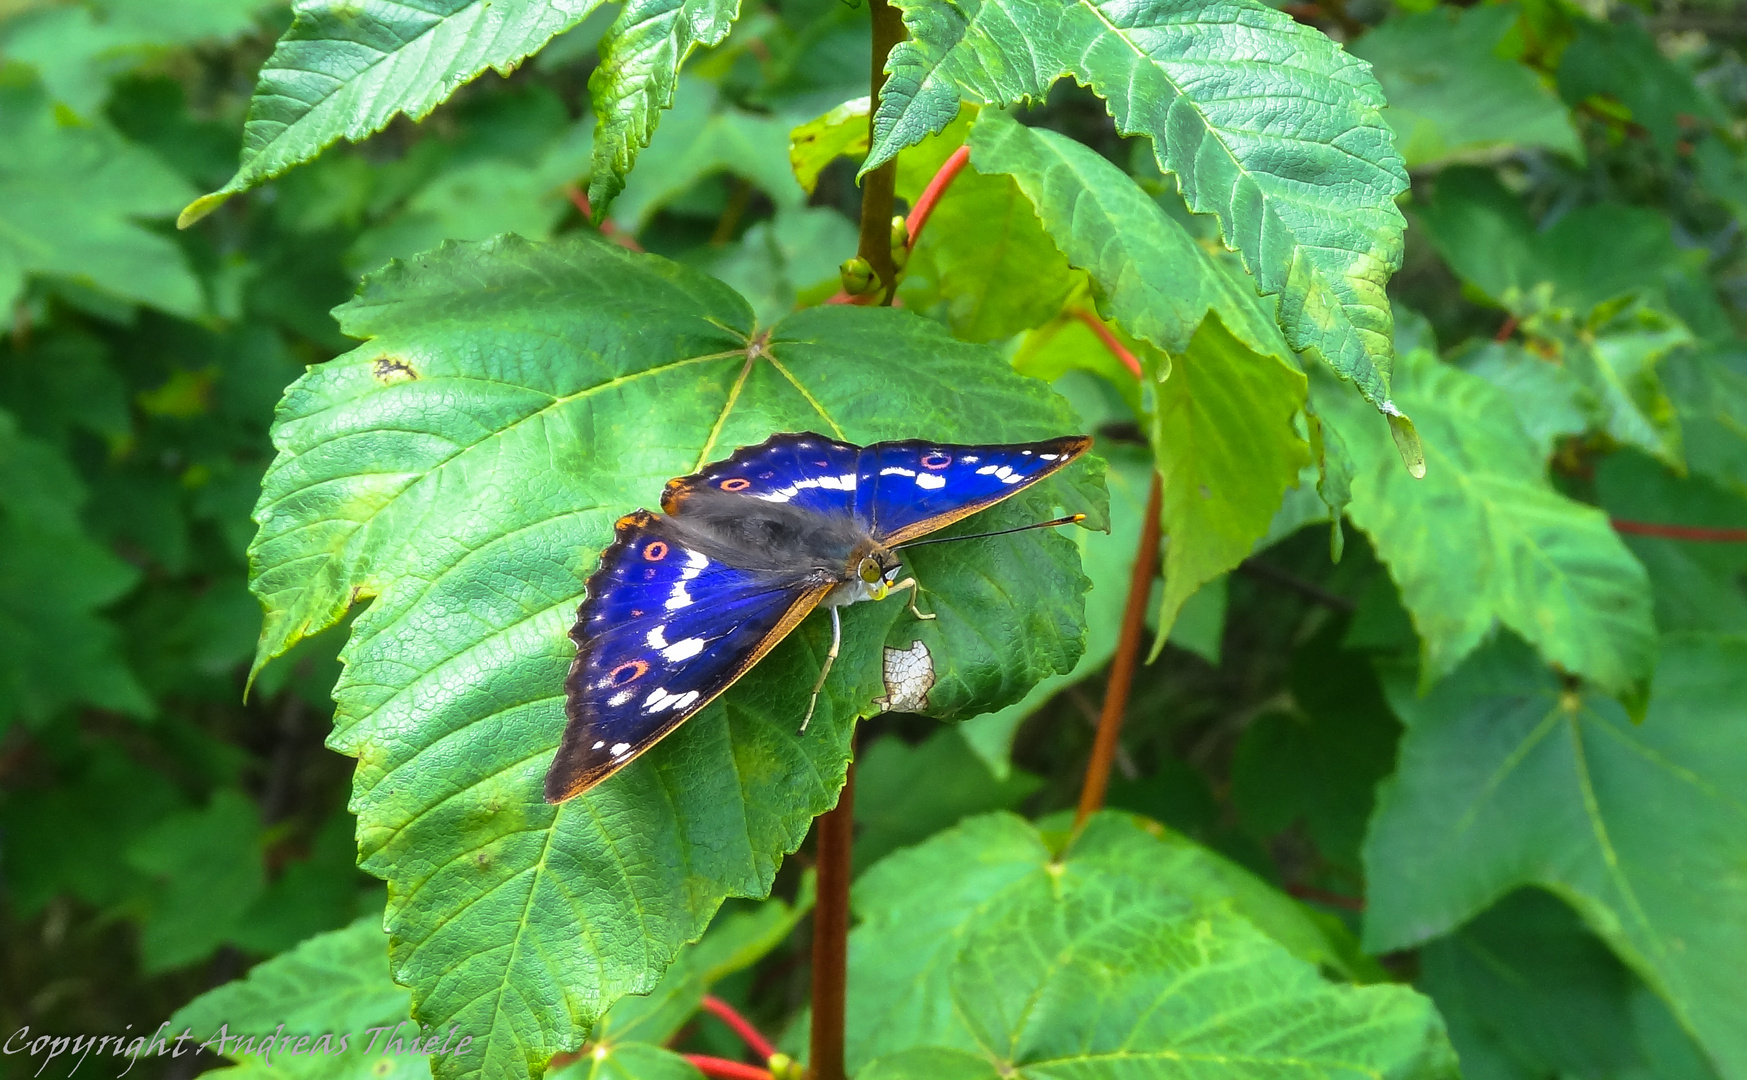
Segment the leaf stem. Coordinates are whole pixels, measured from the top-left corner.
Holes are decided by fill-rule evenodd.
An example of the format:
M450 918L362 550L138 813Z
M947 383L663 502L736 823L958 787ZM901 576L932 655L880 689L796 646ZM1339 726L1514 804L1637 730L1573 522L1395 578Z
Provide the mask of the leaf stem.
M1083 322L1096 333L1106 347L1137 379L1142 377L1143 370L1138 360L1132 352L1124 346L1109 328L1095 313L1083 308L1073 310L1073 315Z
M863 177L858 255L870 265L881 285L876 293L888 306L895 294L896 267L892 257L891 238L897 163L894 157ZM871 84L869 122L870 146L873 140L873 127L886 77L885 67L890 50L906 36L900 11L885 0L870 0L872 28Z
M723 1080L772 1080L772 1075L768 1070L727 1059L705 1055L689 1054L684 1058L706 1076Z
M1119 640L1109 678L1094 744L1081 793L1074 825L1076 833L1083 827L1087 819L1103 805L1112 762L1118 749L1118 736L1123 719L1135 670L1153 578L1159 564L1161 529L1162 480L1156 469L1152 473L1147 505L1130 582Z
M911 209L906 221L907 246L914 248L924 227L940 198L969 161L970 151L968 146L961 146L944 162Z
M749 1021L729 1004L721 999L712 995L705 995L701 1003L703 1008L722 1020L762 1059L767 1061L778 1052L775 1046Z
M837 805L816 820L817 899L815 904L812 965L811 1026L809 1062L811 1080L846 1080L844 1063L848 934L855 765L850 761Z

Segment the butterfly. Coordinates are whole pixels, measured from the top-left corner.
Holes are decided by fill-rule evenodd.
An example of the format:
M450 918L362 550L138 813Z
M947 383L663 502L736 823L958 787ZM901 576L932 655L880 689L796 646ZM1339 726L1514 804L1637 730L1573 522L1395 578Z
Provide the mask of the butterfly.
M909 590L909 609L918 619L933 619L916 608L918 582L901 574L900 550L926 535L1014 495L1073 461L1092 444L1088 435L1009 445L960 445L908 440L858 446L806 432L779 434L666 484L659 515L642 508L617 520L614 540L589 579L571 636L579 649L565 683L567 726L545 781L545 799L556 804L586 791L636 758L730 687L818 606L831 613L832 642L801 726L804 730L841 643L840 607ZM1084 518L1072 515L1020 529L1065 524Z

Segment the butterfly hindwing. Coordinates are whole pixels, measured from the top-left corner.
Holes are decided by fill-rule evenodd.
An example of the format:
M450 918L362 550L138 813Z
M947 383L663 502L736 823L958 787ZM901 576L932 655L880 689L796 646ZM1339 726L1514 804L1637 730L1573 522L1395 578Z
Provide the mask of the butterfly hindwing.
M862 448L809 432L778 434L759 444L739 449L728 458L706 465L697 473L669 481L662 495L662 510L669 514L678 513L688 495L702 486L773 503L782 503L825 516L848 515L854 507L857 463Z
M929 533L1013 495L1066 465L1091 445L1090 437L1072 436L1032 443L988 446L945 444L911 440L876 443L863 449L857 466L856 517L880 543L892 545Z
M615 541L590 579L572 636L579 650L566 682L568 721L557 757L546 779L546 798L554 803L579 793L624 766L718 696L813 609L828 588L804 574L783 575L737 569L691 549L665 519L641 510L620 520Z

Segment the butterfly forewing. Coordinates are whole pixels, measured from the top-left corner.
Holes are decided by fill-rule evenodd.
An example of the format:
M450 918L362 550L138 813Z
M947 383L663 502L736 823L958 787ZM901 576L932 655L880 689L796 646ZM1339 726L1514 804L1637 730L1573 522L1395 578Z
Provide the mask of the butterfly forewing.
M783 575L733 568L690 548L664 519L642 510L619 521L618 537L587 584L587 596L572 634L580 650L566 682L568 723L558 755L546 779L546 797L555 803L582 791L624 766L719 695L810 611L830 586L805 573Z
M856 514L875 538L886 544L895 544L930 533L1006 498L1061 468L1090 446L1090 437L1073 436L1025 444L985 446L944 444L910 440L874 444L862 449L857 467Z
M854 506L857 464L862 448L809 432L779 434L760 444L739 449L727 459L706 465L697 473L670 481L662 495L662 510L670 514L679 513L687 495L704 485L724 492L775 503L783 503L825 516L847 516Z

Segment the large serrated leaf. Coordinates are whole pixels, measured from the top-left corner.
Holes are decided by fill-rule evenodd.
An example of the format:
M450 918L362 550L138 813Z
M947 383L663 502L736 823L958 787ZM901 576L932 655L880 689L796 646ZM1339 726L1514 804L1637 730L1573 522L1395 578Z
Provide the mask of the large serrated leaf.
M662 110L672 107L682 65L697 47L719 45L739 15L739 0L628 0L600 45L601 61L589 79L591 107L597 119L593 171L588 192L596 219L602 218L614 198L620 193L641 149L649 145Z
M1062 433L1072 412L1041 383L1014 375L995 351L950 340L937 326L900 311L838 307L803 311L756 335L745 300L700 273L587 238L541 246L511 237L481 245L454 245L373 276L339 314L344 330L371 342L309 373L289 390L273 432L281 454L264 481L252 584L269 609L259 657L271 656L374 596L352 627L331 745L360 759L353 797L365 867L389 879L394 975L413 989L415 1017L436 1028L459 1023L478 1036L469 1057L439 1060L440 1076L527 1076L559 1050L573 1049L602 1010L623 994L647 990L681 943L697 935L725 895L761 895L813 817L836 801L853 721L881 691L881 645L925 647L937 672L929 712L953 718L1004 705L1078 657L1085 583L1067 537L1034 533L919 549L908 561L939 621L916 624L898 603L847 608L844 648L806 734L795 733L830 632L819 619L804 625L723 698L610 782L560 807L544 803L539 782L563 726L562 679L575 650L566 636L586 577L621 513L655 502L664 480L779 430L815 428L859 442L902 436L999 442ZM1097 469L1079 467L957 529L1010 525L1046 517L1051 497L1099 513Z
M1747 985L1739 977L1747 958L1747 806L1741 778L1747 774L1747 734L1741 691L1747 641L1739 637L1672 635L1665 639L1647 716L1635 725L1612 699L1574 690L1515 639L1504 639L1478 654L1427 697L1416 696L1411 675L1387 683L1391 703L1406 725L1396 776L1383 784L1364 854L1369 891L1364 940L1374 951L1405 947L1447 932L1518 885L1539 884L1568 900L1600 936L1664 998L1728 1077L1747 1069L1747 1032L1738 1021L1747 1007Z
M1422 685L1428 686L1448 673L1502 625L1527 638L1549 660L1618 694L1639 694L1652 671L1656 646L1647 576L1600 511L1560 495L1546 479L1543 461L1503 392L1482 379L1440 362L1424 349L1404 353L1398 397L1426 433L1427 476L1415 482L1401 470L1383 425L1332 387L1312 380L1312 399L1324 420L1340 434L1356 465L1347 516L1368 535L1394 580L1421 640Z
M461 86L492 67L505 74L556 35L582 22L603 0L429 0L361 5L344 0L299 0L293 22L259 74L246 122L241 167L222 188L189 204L178 224L191 225L230 197L313 157L339 138L358 141L384 128L399 113L420 120Z
M1239 252L1262 292L1280 297L1280 321L1294 349L1316 353L1380 407L1388 401L1392 319L1384 285L1401 260L1404 221L1392 201L1406 186L1406 175L1381 116L1382 94L1366 66L1320 34L1253 0L1177 0L1140 6L1109 0L900 0L911 38L891 53L865 172L952 121L962 95L998 106L1040 98L1057 79L1070 75L1104 98L1121 134L1151 136L1160 166L1176 175L1192 211L1218 214L1226 244Z
M865 1077L1109 1077L1217 1073L1236 1075L1455 1077L1455 1059L1431 1004L1402 986L1349 987L1327 983L1299 950L1317 939L1310 920L1289 900L1197 846L1142 820L1107 812L1093 818L1065 852L1056 852L1034 826L1008 814L976 818L882 862L859 881L854 902L864 921L851 936L849 1063Z

